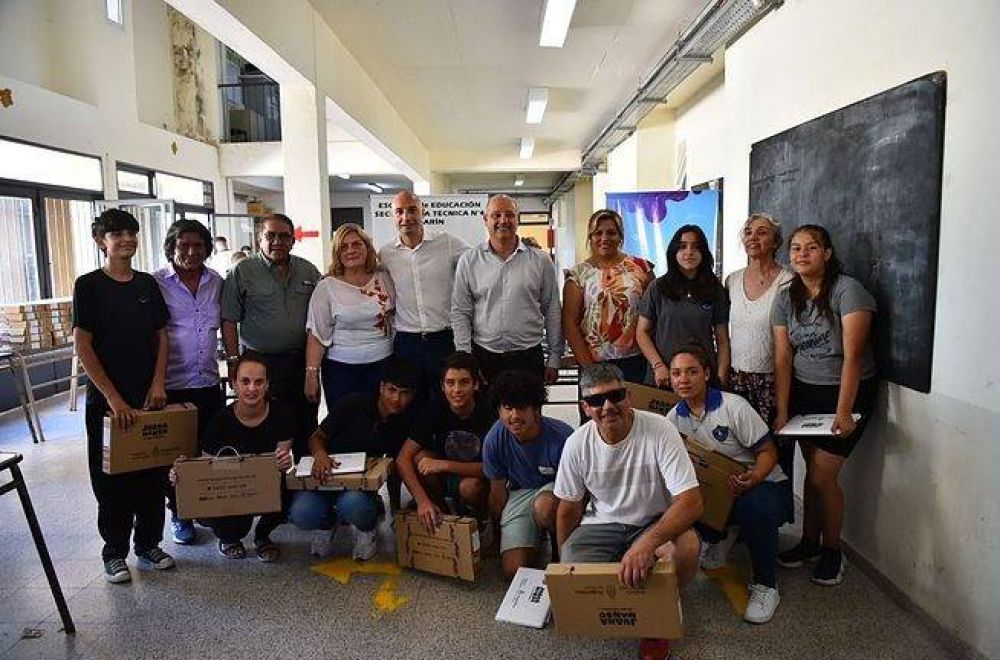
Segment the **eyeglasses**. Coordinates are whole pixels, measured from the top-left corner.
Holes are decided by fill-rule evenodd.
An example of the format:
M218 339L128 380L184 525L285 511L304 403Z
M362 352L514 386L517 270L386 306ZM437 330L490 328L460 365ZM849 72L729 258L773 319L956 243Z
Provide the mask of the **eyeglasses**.
M270 242L268 243L279 242L288 243L294 241L294 235L286 232L279 233L271 232L264 232L262 235L265 241Z
M603 406L607 400L613 404L617 404L623 401L627 394L626 388L619 388L606 392L584 396L583 400L588 406L597 408Z

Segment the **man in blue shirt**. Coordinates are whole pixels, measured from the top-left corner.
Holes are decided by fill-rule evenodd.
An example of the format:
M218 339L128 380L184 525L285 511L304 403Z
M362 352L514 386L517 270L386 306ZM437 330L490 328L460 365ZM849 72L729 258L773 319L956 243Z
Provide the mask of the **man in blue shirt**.
M565 440L574 430L562 421L542 416L541 411L547 399L546 388L537 374L526 371L502 371L493 384L493 397L500 418L485 437L483 452L483 473L490 481L489 505L494 517L499 518L501 531L500 539L501 563L506 578L511 579L520 567L536 563L542 534L546 531L554 542L557 501L552 491ZM553 560L558 553L553 542Z

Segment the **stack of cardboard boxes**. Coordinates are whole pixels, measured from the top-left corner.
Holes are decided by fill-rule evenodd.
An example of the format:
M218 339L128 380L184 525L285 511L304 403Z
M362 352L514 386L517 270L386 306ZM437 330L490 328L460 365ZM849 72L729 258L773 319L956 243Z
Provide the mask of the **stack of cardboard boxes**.
M72 305L69 299L50 299L28 303L17 303L3 306L0 315L0 345L7 346L22 352L37 351L67 345L72 337Z

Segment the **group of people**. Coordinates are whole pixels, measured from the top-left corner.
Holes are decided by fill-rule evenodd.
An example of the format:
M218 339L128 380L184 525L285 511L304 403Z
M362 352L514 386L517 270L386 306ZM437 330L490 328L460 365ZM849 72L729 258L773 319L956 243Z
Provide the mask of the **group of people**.
M790 270L778 264L782 226L768 215L752 214L741 230L749 265L720 282L705 235L696 225L682 226L667 245L668 272L657 279L649 262L623 252L625 228L617 212L600 209L587 224L590 257L566 272L561 303L552 257L518 238L518 203L504 194L490 198L483 217L488 239L473 247L447 233L425 235L421 200L404 191L391 202L397 237L377 251L362 227L346 223L334 232L328 273L290 252L296 239L292 220L278 213L262 219L258 252L233 266L224 279L205 266L213 238L198 221L180 220L170 227L164 245L168 265L152 275L131 270L139 224L126 211L108 210L94 221L93 236L107 259L103 268L78 278L73 294L78 354L89 376L86 416L90 466L107 580L127 582L130 535L141 567L170 568L174 560L160 548L166 493L175 543L192 543L197 535L192 521L178 520L166 469L107 476L101 472L101 421L128 426L137 410L188 400L199 408L200 451L210 454L228 444L246 452L274 452L278 470L290 467L294 456L313 455L313 476L323 479L335 466L330 454L358 451L396 459L389 502L398 507L404 483L422 523L432 529L451 508L495 522L504 575L548 557L568 562L619 561L622 583L640 585L657 559L671 557L683 586L699 567L721 566L731 544L741 537L749 546L753 577L745 620L766 623L779 605L775 564L793 566L818 558L813 581L838 585L844 572L839 540L844 504L837 478L874 406L874 360L868 333L876 303L857 281L842 273L828 232L817 224L797 227L788 243ZM355 528L354 557L363 560L375 555L382 498L360 491L297 491L279 514L207 520L225 557L245 558L244 537L254 528L253 551L262 562L279 558L269 533L284 521L314 531L313 553L324 555L340 520ZM728 483L736 498L728 530L720 532L699 525L703 504L682 434L745 465ZM778 528L791 516L791 445L774 435L797 413L833 413L831 435L799 439L807 467L802 539L793 549L778 553ZM563 358L565 336L580 367L581 410L589 420L576 429L541 413ZM682 399L667 417L632 409L627 381L671 388ZM216 359L219 330L236 401L225 407ZM644 652L663 654L665 640L643 640ZM317 424L320 395L329 414Z

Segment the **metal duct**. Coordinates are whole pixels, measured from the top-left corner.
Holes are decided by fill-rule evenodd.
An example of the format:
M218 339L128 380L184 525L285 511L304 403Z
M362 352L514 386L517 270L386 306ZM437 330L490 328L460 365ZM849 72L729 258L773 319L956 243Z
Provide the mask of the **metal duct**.
M583 152L581 169L564 175L543 202L550 205L560 196L572 189L581 176L592 176L608 153L632 135L640 121L656 106L665 102L668 96L679 84L704 63L711 61L711 56L721 47L730 45L768 13L782 5L784 0L712 0L682 33L632 96Z

